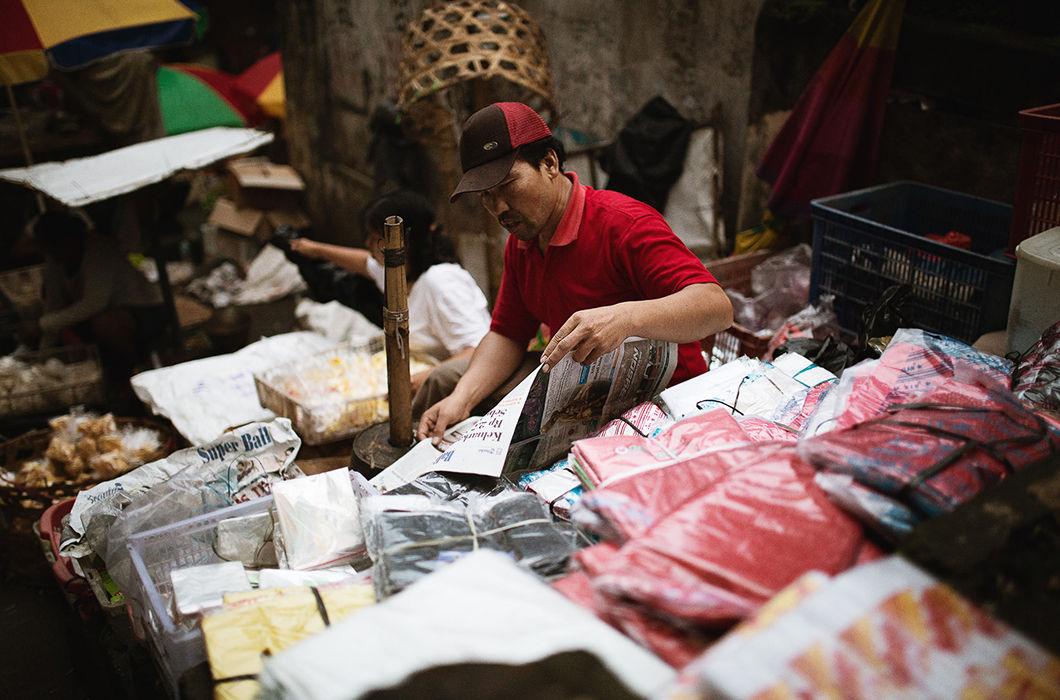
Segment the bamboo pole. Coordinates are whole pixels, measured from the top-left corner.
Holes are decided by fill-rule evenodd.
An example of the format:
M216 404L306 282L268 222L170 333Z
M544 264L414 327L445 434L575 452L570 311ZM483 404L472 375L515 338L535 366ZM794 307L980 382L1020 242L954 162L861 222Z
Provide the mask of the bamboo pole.
M409 333L406 276L406 255L404 225L400 216L389 216L384 223L385 304L383 311L383 325L385 337L389 400L390 444L395 447L408 447L412 441Z

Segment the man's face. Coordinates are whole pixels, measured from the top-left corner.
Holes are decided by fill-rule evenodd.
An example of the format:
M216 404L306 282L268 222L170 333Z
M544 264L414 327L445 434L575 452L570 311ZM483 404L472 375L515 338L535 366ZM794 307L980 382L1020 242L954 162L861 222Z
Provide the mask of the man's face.
M536 167L522 160L516 160L506 178L494 187L481 192L482 204L510 234L523 241L535 241L549 224L557 203L557 190L550 169L551 153L541 165Z

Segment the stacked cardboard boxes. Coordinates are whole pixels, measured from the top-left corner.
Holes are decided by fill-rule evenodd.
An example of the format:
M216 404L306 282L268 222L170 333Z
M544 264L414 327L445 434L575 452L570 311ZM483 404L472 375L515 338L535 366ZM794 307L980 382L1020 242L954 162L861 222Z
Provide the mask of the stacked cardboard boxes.
M218 198L204 228L204 246L208 257L227 258L242 266L249 264L278 227L285 226L301 229L308 227L310 222L300 205L305 186L298 172L289 166L272 163L262 158L243 158L229 163L226 184L226 195Z

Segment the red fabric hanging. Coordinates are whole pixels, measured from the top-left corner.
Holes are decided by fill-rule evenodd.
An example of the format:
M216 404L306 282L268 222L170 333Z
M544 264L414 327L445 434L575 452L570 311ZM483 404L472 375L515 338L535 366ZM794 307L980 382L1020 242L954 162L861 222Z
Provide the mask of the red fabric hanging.
M876 163L884 113L893 70L895 52L905 1L901 0L871 0L860 12L820 67L758 165L757 175L774 186L767 206L775 213L798 217L809 216L811 199L839 193L869 185Z

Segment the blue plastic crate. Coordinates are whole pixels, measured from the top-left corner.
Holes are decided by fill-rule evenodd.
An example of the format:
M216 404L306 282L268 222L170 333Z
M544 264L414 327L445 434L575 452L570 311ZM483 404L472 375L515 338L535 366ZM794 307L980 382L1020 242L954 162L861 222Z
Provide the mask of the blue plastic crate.
M813 255L810 296L815 303L822 294L833 294L840 328L856 334L863 308L879 299L886 288L907 283L914 290L907 303L911 325L970 343L985 333L1005 329L1016 261L1006 255L1013 207L1001 203L914 182L902 181L813 200L810 205L813 219ZM972 250L965 250L923 237L928 234L944 235L952 230L971 237Z

